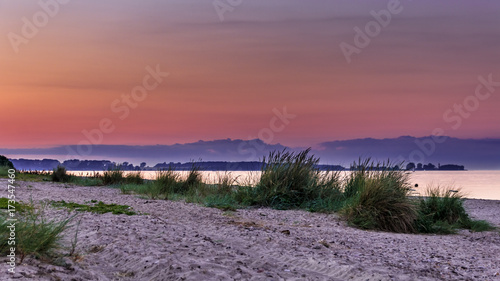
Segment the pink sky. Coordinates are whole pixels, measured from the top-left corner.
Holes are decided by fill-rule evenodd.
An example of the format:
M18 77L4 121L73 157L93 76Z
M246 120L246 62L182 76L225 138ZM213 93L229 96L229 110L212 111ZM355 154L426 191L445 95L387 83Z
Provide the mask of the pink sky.
M494 81L500 81L500 4L496 1L471 2L467 1L401 1L402 12L393 15L390 23L348 64L339 46L343 42L354 44L355 26L362 28L373 19L369 12L387 9L387 1L291 1L245 1L220 19L210 1L93 1L74 1L58 6L57 10L27 43L13 47L9 34L22 36L23 16L31 21L36 13L44 12L37 1L1 1L0 8L2 41L0 45L0 91L3 116L0 144L2 148L43 147L77 143L85 139L82 130L97 130L102 119L109 119L115 128L111 133L103 133L102 144L167 144L230 138L257 138L274 117L273 108L284 109L296 116L282 130L273 132L270 142L293 146L309 146L325 141L367 137L382 138L404 135L429 136L435 128L442 128L447 135L467 138L500 137L500 87L483 101L453 130L456 121L443 120L443 114L475 93L479 76L492 75ZM122 106L121 96L130 94L132 89L143 84L147 66L157 67L170 74L123 118L111 105Z

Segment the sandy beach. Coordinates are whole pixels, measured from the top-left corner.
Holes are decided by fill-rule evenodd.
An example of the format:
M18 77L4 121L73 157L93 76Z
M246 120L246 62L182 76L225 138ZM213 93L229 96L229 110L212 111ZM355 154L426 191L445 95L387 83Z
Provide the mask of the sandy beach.
M79 213L72 224L80 221L77 251L78 259L65 258L63 264L55 265L28 258L16 268L17 272L11 280L500 280L500 235L499 230L479 233L464 230L455 235L429 235L399 234L360 230L349 226L335 214L323 214L300 211L283 211L268 209L247 209L230 212L182 202L142 199L134 195L124 195L117 189L102 187L85 187L45 182L18 182L16 196L23 201L63 200L71 202L84 203L93 200L128 205L141 215L134 216L105 214ZM465 206L473 218L486 220L496 226L500 226L500 201L474 199L465 201ZM69 215L66 209L49 209L48 216L55 218ZM67 232L65 243L67 247L77 228L73 227ZM6 258L2 258L2 280L6 280ZM0 179L0 185L6 185L6 179Z

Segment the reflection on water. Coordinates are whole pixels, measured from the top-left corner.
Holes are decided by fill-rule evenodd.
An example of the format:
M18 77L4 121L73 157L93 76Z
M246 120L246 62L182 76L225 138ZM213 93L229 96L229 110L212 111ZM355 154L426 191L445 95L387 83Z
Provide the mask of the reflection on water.
M491 199L500 200L500 171L418 171L410 173L410 180L413 186L418 183L418 188L415 188L417 193L424 194L427 187L432 186L439 186L452 189L460 189L470 198ZM257 171L231 171L230 174L237 179L238 184L255 184L261 173ZM213 183L217 182L219 176L224 174L224 172L219 172L207 171L202 173L205 182L209 183ZM155 179L156 171L142 171L143 178L150 179ZM70 172L77 175L83 175L92 174L92 172L76 172ZM188 172L179 172L184 177ZM349 172L345 172L346 176Z
M429 186L439 186L452 189L461 189L462 192L466 194L466 197L470 198L491 199L500 200L500 171L422 171L411 173L411 180L413 184L418 184L417 192L425 193L425 189Z

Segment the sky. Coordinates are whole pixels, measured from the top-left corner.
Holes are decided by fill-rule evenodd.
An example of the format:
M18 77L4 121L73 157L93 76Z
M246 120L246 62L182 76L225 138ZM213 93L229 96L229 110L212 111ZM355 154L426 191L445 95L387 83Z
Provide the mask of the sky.
M239 1L151 0L88 0L84 1L54 0L0 0L0 101L3 119L0 135L0 148L30 148L83 143L143 145L186 143L201 140L262 138L267 142L293 146L310 146L327 141L369 137L389 138L407 135L419 137L439 132L448 136L464 138L500 138L500 82L500 38L500 1L423 1L243 0ZM491 81L489 88L479 82L479 76ZM375 16L388 14L391 19L380 17L382 24L376 22ZM346 56L346 45L352 53Z

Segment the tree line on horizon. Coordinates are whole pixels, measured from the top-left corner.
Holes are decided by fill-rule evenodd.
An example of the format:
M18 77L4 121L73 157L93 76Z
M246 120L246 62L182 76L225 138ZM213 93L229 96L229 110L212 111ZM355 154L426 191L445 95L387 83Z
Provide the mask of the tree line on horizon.
M6 161L11 162L19 170L52 170L58 166L62 166L71 171L99 171L116 169L118 168L125 171L136 171L147 170L152 171L171 168L176 170L183 171L190 170L194 163L202 170L209 171L260 171L264 162L258 161L239 161L235 162L223 161L194 161L182 163L180 162L168 162L158 163L153 166L147 166L146 162L143 162L138 165L134 165L128 162L118 163L107 160L82 160L74 159L61 162L54 159L44 159L40 160L28 159L8 159L4 157ZM437 170L454 171L466 170L463 165L449 164L436 166L431 163L426 164L409 162L405 167L406 171L435 171ZM356 167L346 168L340 165L336 165L318 164L317 166L320 170L327 171L340 171L344 170L355 169ZM401 165L393 165L392 169L398 170L403 169Z

